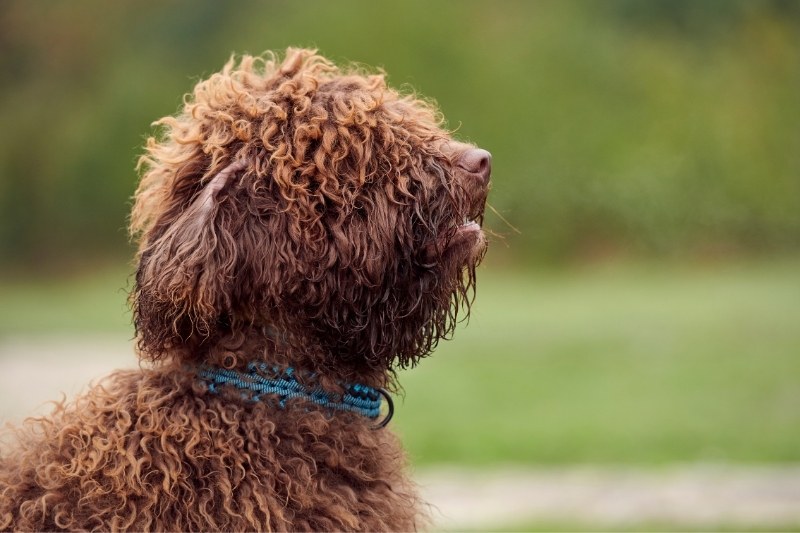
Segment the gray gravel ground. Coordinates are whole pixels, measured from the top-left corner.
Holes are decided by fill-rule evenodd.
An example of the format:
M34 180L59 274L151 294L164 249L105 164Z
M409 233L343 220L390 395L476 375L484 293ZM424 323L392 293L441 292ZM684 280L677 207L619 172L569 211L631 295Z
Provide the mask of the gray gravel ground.
M492 528L529 524L583 524L589 526L635 528L637 524L661 524L710 530L720 526L758 529L800 526L800 466L680 465L653 469L578 467L536 469L507 467L493 470L472 470L455 467L424 469L415 474L426 498L432 505L437 527L451 530ZM124 334L86 337L0 338L0 421L20 421L24 416L47 413L47 401L60 398L61 391L70 397L82 390L90 380L99 378L116 368L136 367L130 341Z

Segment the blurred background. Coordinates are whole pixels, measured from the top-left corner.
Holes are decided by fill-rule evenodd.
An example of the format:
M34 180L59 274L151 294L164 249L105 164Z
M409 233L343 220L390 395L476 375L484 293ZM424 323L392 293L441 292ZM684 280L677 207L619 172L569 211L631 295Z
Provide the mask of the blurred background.
M493 188L485 224L492 236L470 322L418 368L400 374L405 390L394 419L422 485L439 501L441 527L463 529L795 529L800 527L800 166L800 2L791 0L421 1L396 2L16 1L0 3L0 417L16 421L114 367L135 365L126 300L133 250L124 228L137 178L134 167L153 120L178 111L184 93L223 65L231 54L310 45L338 62L353 61L385 69L393 86L407 85L436 100L458 136L493 152Z

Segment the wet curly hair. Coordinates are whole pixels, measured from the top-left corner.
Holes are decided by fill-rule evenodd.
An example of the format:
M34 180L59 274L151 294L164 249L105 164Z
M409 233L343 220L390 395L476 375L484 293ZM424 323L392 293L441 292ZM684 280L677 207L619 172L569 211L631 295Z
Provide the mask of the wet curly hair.
M452 333L460 313L466 316L474 292L475 268L485 253L486 241L480 229L488 186L487 157L480 157L477 180L472 146L455 141L432 102L388 87L383 72L371 73L354 66L340 68L311 50L289 49L282 59L273 54L232 58L221 71L198 83L177 114L157 121L158 133L148 140L130 221L131 234L139 243L135 284L130 297L142 370L117 372L69 405L59 404L50 416L28 422L17 434L20 443L0 458L0 529L269 530L409 530L421 525L420 503L405 473L403 451L389 431L372 431L364 418L352 413L331 414L297 400L278 408L274 401L246 402L234 394L209 395L192 369L203 363L237 370L255 359L314 372L323 388L335 390L354 380L376 387L396 387L394 370L415 364Z

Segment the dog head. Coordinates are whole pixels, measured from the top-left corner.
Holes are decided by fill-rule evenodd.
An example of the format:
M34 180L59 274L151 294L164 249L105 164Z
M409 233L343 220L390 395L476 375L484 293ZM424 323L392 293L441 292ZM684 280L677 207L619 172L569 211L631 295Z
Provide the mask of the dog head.
M282 61L271 55L230 60L222 71L199 83L178 114L158 121L161 135L150 139L139 165L142 173L131 218L131 232L139 241L137 280L131 296L140 355L149 359L199 359L222 338L245 331L269 331L305 351L318 351L319 365L385 372L389 367L411 365L432 350L438 340L451 334L460 312L468 312L475 280L475 268L485 252L486 241L480 226L489 185L490 159L488 152L453 140L433 104L387 87L383 75L340 69L311 50L289 50Z

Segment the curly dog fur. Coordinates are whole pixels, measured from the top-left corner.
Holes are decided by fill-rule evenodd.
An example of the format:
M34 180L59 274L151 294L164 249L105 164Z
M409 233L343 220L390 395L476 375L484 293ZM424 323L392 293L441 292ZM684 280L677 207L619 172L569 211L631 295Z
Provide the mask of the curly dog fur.
M347 381L396 390L395 369L414 365L452 332L459 315L467 313L474 292L475 268L487 248L480 225L488 188L488 153L453 140L434 104L387 87L382 73L370 74L353 67L339 68L310 50L289 49L282 61L274 55L231 59L222 71L199 83L178 114L159 120L160 132L147 143L131 218L131 234L139 240L136 280L131 296L141 370L116 372L71 403L58 405L50 416L26 421L0 460L0 530L413 530L425 525L423 506L405 472L404 452L390 430L371 430L371 421L355 413L332 412L297 398L279 406L276 400L245 401L232 390L213 395L196 377L198 364L240 370L253 360L315 372L323 389L340 392Z

